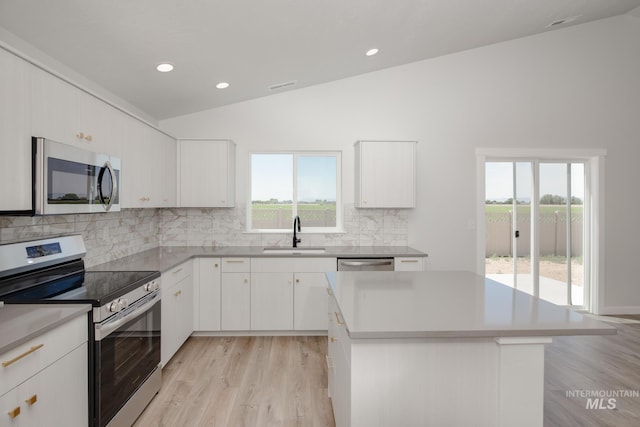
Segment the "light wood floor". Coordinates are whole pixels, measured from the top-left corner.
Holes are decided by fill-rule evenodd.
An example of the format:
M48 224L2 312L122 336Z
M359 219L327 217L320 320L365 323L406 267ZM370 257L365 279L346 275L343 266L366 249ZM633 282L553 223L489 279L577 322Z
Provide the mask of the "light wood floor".
M331 403L327 396L326 337L191 337L163 370L163 387L135 424L136 427L157 426L200 426L249 427L294 426L299 427L334 426ZM586 409L586 398L567 396L570 391L606 392L623 390L640 393L640 324L612 324L618 328L617 336L558 337L546 348L545 371L545 427L613 427L640 426L640 397L617 397L615 409Z
M190 337L163 370L163 382L161 390L134 425L138 427L146 426L189 427L201 426L240 427L266 426L283 427L334 427L331 403L327 395L327 373L325 357L327 350L327 337Z

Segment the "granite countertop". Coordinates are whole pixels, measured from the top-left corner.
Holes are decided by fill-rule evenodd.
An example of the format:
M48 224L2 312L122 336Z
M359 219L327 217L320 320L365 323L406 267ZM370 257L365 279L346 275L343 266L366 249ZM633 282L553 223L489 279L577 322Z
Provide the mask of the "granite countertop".
M331 272L326 274L351 339L364 338L475 338L498 337L531 337L573 335L599 335L616 334L616 328L491 280L470 272L454 271L431 271L427 272Z
M375 246L358 246L354 247L340 246L325 246L325 253L303 253L299 254L283 253L265 253L262 247L158 247L89 268L88 271L156 271L165 272L182 263L192 258L199 257L321 257L352 258L415 257L427 257L426 253L404 246L387 247Z
M91 305L87 304L48 304L44 305L30 304L6 304L0 307L0 355L40 335L61 325L77 316L85 314L91 310Z

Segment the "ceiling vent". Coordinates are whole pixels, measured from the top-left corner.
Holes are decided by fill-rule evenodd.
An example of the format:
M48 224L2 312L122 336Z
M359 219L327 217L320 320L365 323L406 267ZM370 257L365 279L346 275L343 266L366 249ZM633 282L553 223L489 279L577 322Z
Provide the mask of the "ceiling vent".
M274 91L274 90L278 90L298 84L297 83L297 81L288 81L290 82L278 83L280 84L275 84L269 87L269 90Z
M550 28L551 28L565 24L569 23L574 21L582 15L577 15L575 16L569 17L556 20L550 23L545 27Z

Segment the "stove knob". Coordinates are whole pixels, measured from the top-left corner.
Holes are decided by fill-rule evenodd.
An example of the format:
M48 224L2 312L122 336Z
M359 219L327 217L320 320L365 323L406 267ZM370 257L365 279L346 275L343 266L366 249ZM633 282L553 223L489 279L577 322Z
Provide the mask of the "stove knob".
M128 300L124 298L119 298L117 304L118 302L119 309L122 310L128 307Z
M120 309L118 301L114 301L109 304L108 309L109 312L116 312L120 311Z
M146 283L143 287L144 291L149 292L151 292L157 289L158 289L158 287L155 281L151 281L153 282Z

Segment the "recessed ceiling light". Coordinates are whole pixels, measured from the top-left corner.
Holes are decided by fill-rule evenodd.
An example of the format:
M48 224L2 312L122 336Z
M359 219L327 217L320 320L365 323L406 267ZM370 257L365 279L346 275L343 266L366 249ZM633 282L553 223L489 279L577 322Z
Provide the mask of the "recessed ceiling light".
M371 56L376 55L379 51L380 50L376 48L372 48L374 49L371 49L366 52L366 56Z
M554 21L548 24L546 27L549 28L565 24L570 23L574 21L582 15L575 15L577 16L573 16L560 19Z
M228 87L229 87L229 83L225 82L221 82L217 84L216 83L216 88L220 89L224 89Z
M174 68L174 66L172 64L168 63L161 63L156 67L158 71L163 72L169 72L173 70Z

